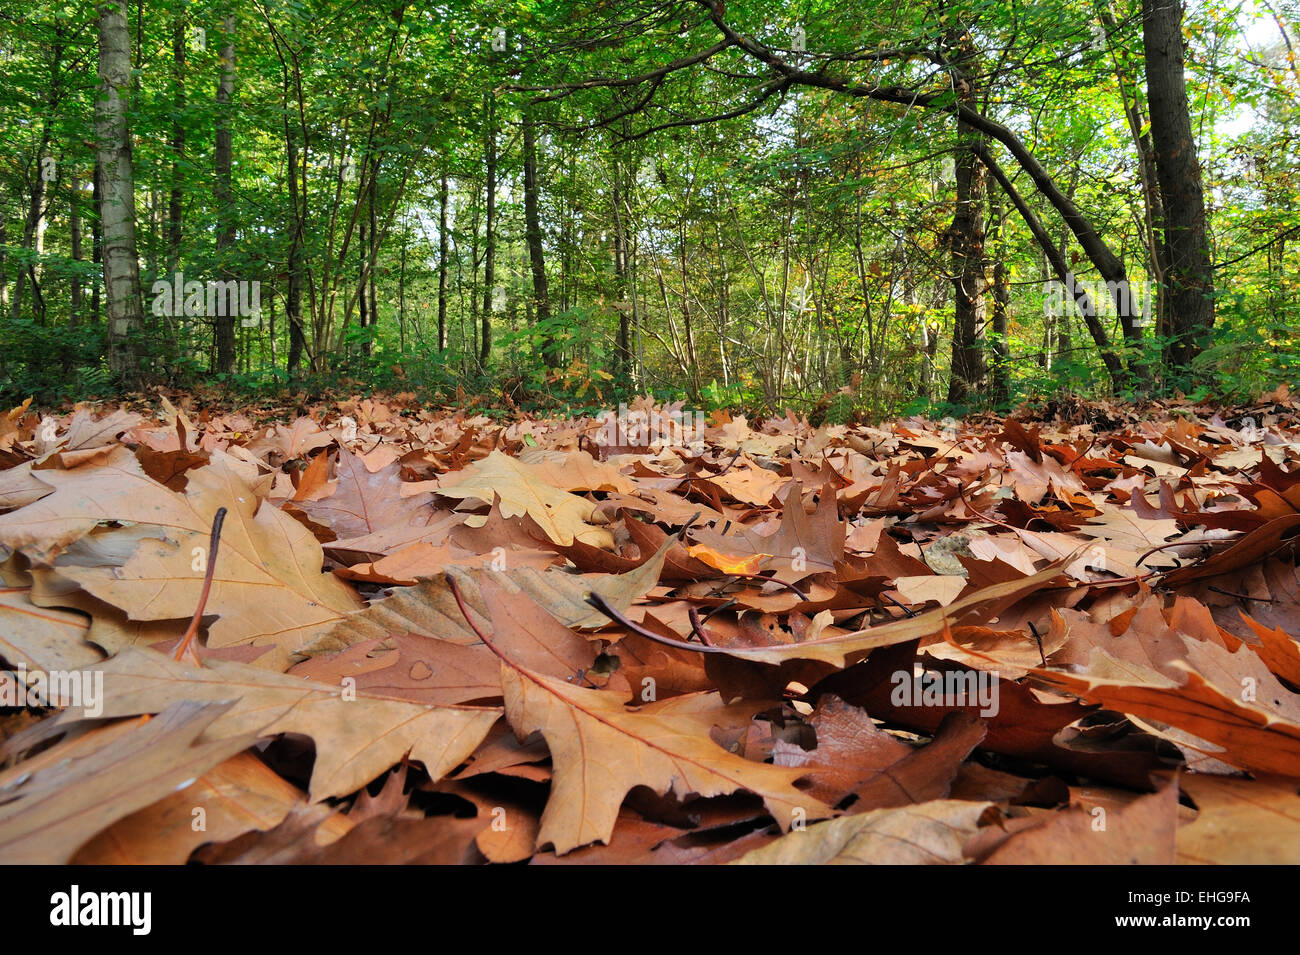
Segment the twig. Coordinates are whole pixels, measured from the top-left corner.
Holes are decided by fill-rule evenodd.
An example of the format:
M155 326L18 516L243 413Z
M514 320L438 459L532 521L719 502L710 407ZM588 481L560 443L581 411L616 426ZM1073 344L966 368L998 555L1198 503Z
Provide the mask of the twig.
M810 597L796 586L773 578L765 577L759 574L731 573L726 581L722 582L721 586L727 586L741 578L757 580L766 583L775 583L797 595L801 601L810 601Z
M882 592L877 597L885 599L903 611L909 617L915 617L917 612L902 603L898 600L888 595L888 593Z
M1221 543L1233 544L1240 538L1233 538L1229 539L1206 539L1189 541L1185 540L1170 541L1151 548L1143 553L1134 564L1140 567L1146 558L1160 550L1175 546L1195 546L1200 545L1208 547Z
M1087 454L1089 453L1096 444L1098 435L1094 434L1090 443L1084 451L1076 455L1069 463L1072 470L1074 465L1080 461L1086 459Z
M727 609L738 603L738 598L732 597L723 603L707 609L702 615L702 620L707 620L717 613Z
M705 478L706 479L719 477L727 473L736 462L743 452L739 445L736 453L728 464L720 471Z
M965 489L961 484L958 484L958 493L959 497L970 511L986 522L1005 527L1014 531L1020 529L1004 520L990 516L977 508L966 498Z
M1220 588L1215 586L1209 586L1207 589L1213 592L1243 600L1270 603L1276 602L1275 598L1261 598L1229 591Z
M593 592L586 595L585 602L601 613L633 632L650 640L665 645L705 653L727 653L728 649L705 644L699 644L667 638L631 621L607 603L600 595Z
M700 643L706 646L712 646L703 627L699 612L695 606L691 606L688 610L688 616L692 626L692 633L698 638Z
M1034 637L1037 643L1038 650L1040 654L1040 659L1041 663L1044 668L1047 666L1043 650L1041 637L1035 625L1032 621L1029 621L1029 626Z

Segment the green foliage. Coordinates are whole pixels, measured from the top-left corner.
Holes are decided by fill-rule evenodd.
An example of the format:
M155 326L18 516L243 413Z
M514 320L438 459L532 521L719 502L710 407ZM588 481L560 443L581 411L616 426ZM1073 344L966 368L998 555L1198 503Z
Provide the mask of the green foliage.
M115 387L102 356L103 344L101 331L91 326L43 325L26 316L13 319L0 317L0 339L5 342L0 352L0 401L13 406L29 396L40 404L55 405L63 402L110 395Z
M751 403L755 397L754 393L741 385L734 382L727 386L722 386L714 378L705 389L702 394L704 409L710 411L729 408L742 407Z
M1188 390L1192 398L1218 397L1228 402L1246 402L1284 382L1296 389L1300 383L1300 313L1259 312L1248 307L1243 297L1235 295L1219 302L1213 343L1196 357Z

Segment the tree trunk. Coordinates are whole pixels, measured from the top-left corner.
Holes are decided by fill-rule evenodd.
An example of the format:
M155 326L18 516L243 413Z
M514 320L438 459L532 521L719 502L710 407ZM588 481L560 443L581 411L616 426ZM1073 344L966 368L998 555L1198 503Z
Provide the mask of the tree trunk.
M1158 180L1166 218L1166 242L1169 260L1165 281L1165 296L1172 336L1164 361L1172 368L1185 371L1194 357L1206 346L1214 322L1213 279L1209 255L1204 194L1186 93L1180 7L1178 0L1143 0L1142 5L1148 104Z
M172 36L174 93L173 98L174 115L170 147L172 156L171 185L168 208L168 242L167 271L174 274L179 268L182 236L183 194L183 179L182 168L185 152L185 132L181 117L186 107L185 68L186 58L186 16L183 8L175 16Z
M43 251L43 239L45 231L46 159L54 160L45 156L50 141L50 118L43 121L43 131L39 142L27 213L24 219L23 248L38 257ZM19 267L11 303L11 317L16 319L20 313L27 284L30 279L34 289L38 280L35 262Z
M7 307L9 300L8 259L6 250L8 239L7 215L0 214L0 307ZM0 208L8 208L5 190L0 189Z
M700 392L699 365L696 351L693 315L690 306L690 297L686 221L684 216L679 223L679 267L682 284L682 303L684 344L687 369L687 380L686 384L688 395L692 401L697 400Z
M399 349L399 356L404 355L406 343L406 323L405 300L406 276L409 236L409 225L404 220L400 256L398 291Z
M536 142L534 123L531 116L525 113L523 121L524 178L524 197L526 238L533 285L533 299L536 323L546 323L550 317L549 295L538 206L539 197ZM547 367L554 368L559 365L560 356L554 342L548 333L542 348L544 361Z
M959 146L955 154L956 204L953 221L949 231L954 302L954 326L948 402L964 403L977 396L988 385L988 368L983 346L986 315L984 246L985 234L983 214L986 185L985 169L968 143L980 137L968 123L958 120ZM961 65L953 68L954 86L962 91L962 99L972 107L975 101L973 73ZM967 37L957 48L958 59L969 59L975 53Z
M358 261L358 287L359 321L360 327L364 330L369 326L370 322L368 287L368 264L367 259L368 217L363 216L359 224ZM367 340L363 338L362 345L362 354L368 358L370 353Z
M481 316L481 333L478 356L479 371L486 371L491 351L491 318L493 302L495 297L495 212L497 163L495 117L495 96L490 90L485 96L485 110L486 114L485 133L486 182L484 284L483 309Z
M8 259L5 249L7 245L8 237L7 221L5 215L0 215L0 306L7 306L9 301L8 264ZM1 204L4 199L0 199Z
M52 115L48 113L42 124L42 130L37 150L27 212L24 219L23 248L37 256L43 254L43 240L46 227L45 214L46 210L47 162L53 163L54 159L46 155L50 144ZM15 318L19 316L28 279L35 289L38 279L37 264L33 262L20 268L17 275L11 305L11 317ZM55 96L51 93L51 102Z
M92 263L101 274L102 280L103 246L102 218L100 214L100 206L103 194L102 170L97 152L92 171L91 222L92 252ZM99 324L101 312L101 288L103 283L100 279L92 283L91 304L91 318L93 323Z
M991 399L999 405L1008 401L1010 397L1008 323L1011 294L1006 257L1005 219L1002 210L999 191L993 191L990 197L990 220L991 230L996 237L996 258L993 265L993 294L992 317L994 362L991 379Z
M726 40L753 58L765 64L787 84L818 88L902 106L910 110L918 107L951 111L971 128L1004 145L1047 200L1054 206L1110 289L1118 305L1130 300L1126 269L1121 260L1101 237L1092 223L1060 189L1053 178L1010 128L988 117L962 98L953 106L946 90L928 93L905 87L872 83L859 84L836 76L825 70L807 71L791 65L759 42L738 32L725 21L725 3L707 3L710 19ZM1125 331L1136 330L1131 324Z
M1107 369L1116 390L1121 389L1127 380L1123 363L1115 351L1103 326L1097 317L1096 308L1086 290L1077 282L1064 257L1056 247L1046 229L984 144L977 144L972 148L1009 198L1028 227L1064 289L1075 303Z
M69 175L69 214L70 256L74 262L79 263L83 261L81 199L81 182L75 170ZM71 288L69 327L75 328L79 325L83 306L83 289L80 273L74 271Z
M235 23L233 13L227 11L223 18L224 42L219 55L220 70L216 98L215 175L215 197L219 222L216 239L216 249L222 278L228 281L233 278L229 259L236 237L232 182L233 148L231 112L235 80ZM232 309L219 307L217 316L208 316L213 320L216 349L216 372L229 373L234 370L236 358L235 317Z
M1148 268L1148 281L1154 281L1157 291L1154 309L1157 336L1169 335L1164 298L1164 276L1168 269L1168 251L1165 240L1165 213L1159 187L1151 135L1140 105L1136 81L1132 79L1131 54L1128 49L1113 47L1115 73L1131 138L1137 151L1144 203ZM1101 21L1109 35L1118 35L1119 26L1111 9L1103 4L1098 10ZM1121 314L1121 323L1127 330L1138 316ZM1132 341L1141 336L1140 328L1135 328Z
M370 218L370 245L368 251L369 260L365 272L368 284L370 300L370 325L374 325L374 334L378 335L380 327L380 280L378 276L380 260L380 229L374 209L374 202L380 178L380 156L373 154L370 158L370 184L365 205ZM365 357L370 357L370 344L373 340L368 337L365 341Z
M135 198L130 135L127 118L131 78L130 49L125 0L112 0L100 4L98 12L98 65L99 87L95 111L98 164L101 171L100 214L105 285L107 301L109 366L113 375L126 386L138 386L142 377L138 336L143 322L143 307L136 239Z
M306 206L306 195L300 195L299 160L297 137L289 116L289 82L287 66L282 66L283 88L282 100L285 110L284 128L288 190L291 205L289 226L290 244L288 255L288 283L285 309L289 324L289 348L287 358L287 370L291 376L297 373L306 344L302 315L302 292L304 277L304 241Z
M632 360L630 326L627 305L627 287L628 267L627 244L623 213L623 175L621 165L615 156L611 164L613 179L611 194L614 241L614 266L618 298L618 328L615 348L616 378L621 384L630 385L632 381Z
M448 176L444 170L440 178L439 209L439 269L437 326L438 330L438 350L443 353L447 347L447 328L446 324L447 308L448 254L449 245L448 228L448 205L449 195Z

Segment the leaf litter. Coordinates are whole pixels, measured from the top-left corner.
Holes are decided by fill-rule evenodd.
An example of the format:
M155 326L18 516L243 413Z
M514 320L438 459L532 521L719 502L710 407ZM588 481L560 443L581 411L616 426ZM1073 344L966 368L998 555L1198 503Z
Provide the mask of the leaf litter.
M1005 418L813 426L794 414L762 421L718 411L688 445L645 431L640 446L605 444L601 419L494 418L461 410L421 408L403 394L300 407L296 415L196 407L191 399L39 417L24 405L0 417L0 861L62 863L947 863L951 864L1300 862L1300 840L1286 837L1300 817L1300 407L1283 387L1245 408L1076 402ZM631 413L664 419L674 411L642 398Z

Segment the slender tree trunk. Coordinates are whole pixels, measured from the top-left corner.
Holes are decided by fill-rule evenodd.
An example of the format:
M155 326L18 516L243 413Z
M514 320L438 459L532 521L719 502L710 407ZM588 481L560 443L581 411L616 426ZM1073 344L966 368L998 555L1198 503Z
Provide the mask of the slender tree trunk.
M305 348L305 334L302 316L302 292L304 277L304 237L306 206L305 196L300 195L299 158L297 135L289 114L289 81L287 65L282 68L283 83L284 127L288 189L290 203L288 267L286 304L285 309L289 324L289 345L286 368L291 376L297 373Z
M23 248L37 256L43 252L43 239L45 231L46 176L47 160L52 163L55 159L46 155L50 144L52 115L47 115L42 122L42 130L36 156L27 212L24 218ZM34 262L19 268L11 302L11 317L17 318L20 313L28 280L35 287L37 280L37 268Z
M403 225L399 272L398 292L399 346L399 355L404 355L406 343L405 295L409 234L409 228L408 223L404 221Z
M379 175L380 157L376 154L372 154L370 162L370 175L367 198L367 210L369 222L369 235L367 275L367 290L369 298L369 309L370 323L375 329L377 336L379 315L377 300L377 286L378 258L380 246L376 207L377 201L377 183ZM372 340L368 337L364 343L364 354L369 358L372 350Z
M303 226L300 207L297 170L298 164L298 154L296 138L286 125L287 139L287 159L290 201L292 206L290 226L290 247L288 257L288 286L286 300L286 312L289 322L289 348L286 367L291 375L297 373L305 346L305 336L302 317L303 253Z
M984 202L986 190L985 170L968 144L980 136L968 123L958 120L959 147L955 153L956 207L949 233L954 295L954 324L950 381L948 399L951 403L964 403L977 396L988 385L988 369L983 344L986 317L984 243ZM962 100L973 106L976 96L972 71L962 66L953 68L954 84L962 93ZM968 38L963 38L956 50L961 59L970 59L974 52Z
M524 177L524 193L526 240L532 277L535 320L539 323L546 323L550 317L549 295L539 214L539 194L535 126L531 116L525 112L523 123ZM559 365L560 356L549 334L543 346L543 355L546 366L553 368Z
M1167 366L1185 371L1194 357L1206 346L1214 322L1213 281L1208 242L1206 213L1200 168L1192 130L1185 83L1181 7L1178 0L1142 0L1148 104L1158 180L1166 218L1166 239L1169 261L1165 278L1166 298L1173 339L1164 356Z
M144 319L136 240L135 197L130 134L127 120L131 78L130 47L125 0L112 0L99 4L98 32L99 86L95 112L98 164L101 171L100 214L105 285L107 301L109 366L113 375L122 383L132 387L141 381L139 335Z
M8 230L6 216L0 214L0 306L7 306L9 301L8 264L8 258L5 250L8 239Z
M940 326L923 321L922 326L923 339L922 344L921 396L928 400L932 399L935 389L935 382Z
M8 256L6 250L8 239L8 218L6 214L0 213L0 307L7 307L10 299L8 271ZM8 209L8 198L4 189L0 187L0 209Z
M216 239L217 256L222 277L228 281L233 278L230 257L235 242L236 230L233 209L232 169L233 165L232 108L235 80L235 22L233 12L227 11L223 18L224 41L219 55L220 69L216 98L215 175L215 197L219 222ZM235 316L232 309L219 307L217 316L209 316L214 323L217 372L228 373L234 371L236 359Z
M497 162L495 118L495 96L490 90L485 96L485 152L486 168L485 243L483 310L481 316L481 335L479 344L478 363L480 371L486 370L491 352L491 317L494 298L496 237L495 230L495 214Z
M36 158L29 207L24 226L24 248L34 253L34 260L19 271L12 301L12 315L17 318L22 302L24 285L30 279L36 311L43 323L44 317L44 303L41 296L40 285L41 268L40 259L44 252L44 238L48 223L46 215L48 196L57 191L59 175L54 157L48 155L53 133L52 125L57 117L62 97L63 84L62 63L65 47L66 26L61 21L54 26L54 40L50 60L49 83Z
M82 279L77 267L83 262L82 209L81 184L74 166L68 177L69 201L69 241L70 257L75 264L71 280L68 328L73 332L80 327L84 305L84 293ZM70 342L60 348L61 366L64 376L68 375L75 365L77 350Z
M572 148L566 148L566 202L561 224L560 308L563 313L576 303L572 291L574 269L573 262L575 254L575 221L577 210L575 195L576 165Z
M438 350L443 353L447 347L447 295L449 238L448 231L448 211L449 191L448 176L444 170L440 178L439 207L439 267L437 324L438 334Z
M611 194L614 241L614 266L618 300L618 326L615 353L617 381L625 385L630 385L632 381L632 360L630 325L627 298L628 260L626 231L623 212L623 170L615 156L611 164L613 179Z
M698 399L700 388L698 360L696 351L693 315L690 306L690 298L686 222L684 217L679 224L679 267L682 284L683 329L687 370L687 387L689 397L693 400Z
M145 258L145 279L143 284L147 285L153 282L158 276L158 258L160 221L162 213L162 205L161 194L155 186L151 185L148 190L147 209L147 221L148 225Z
M171 185L168 208L168 241L167 272L174 273L179 269L183 227L182 223L183 207L183 179L182 166L185 155L185 129L181 119L186 107L186 95L185 78L187 29L185 12L183 8L174 17L172 36L173 66L173 105L174 115L170 147L172 156Z
M1064 257L1055 246L1045 227L1015 187L1006 173L996 161L985 144L976 144L973 149L1008 197L1027 225L1062 286L1074 301L1109 373L1113 385L1117 391L1126 383L1127 379L1123 363L1115 351L1103 326L1097 317L1096 308L1086 290L1077 282Z
M69 216L70 254L73 261L80 264L83 260L81 200L81 183L75 170L69 175ZM83 306L83 287L79 272L74 272L71 285L71 309L68 326L75 328L79 325Z
M997 254L993 266L993 310L992 323L994 339L993 348L995 359L992 370L991 396L995 403L1002 404L1008 401L1010 394L1008 324L1011 295L1006 257L1005 221L1002 210L999 191L993 191L990 198L990 222L997 239L996 246Z
M468 369L468 360L478 361L480 305L481 301L478 270L481 259L479 251L481 203L477 200L480 196L474 202L470 227L471 243L469 260L471 267L469 290L470 308L469 312L470 326L469 331L472 338L472 349L463 352L462 361L462 369ZM464 295L462 291L461 300L461 324L462 339L465 334L465 322ZM461 266L458 255L457 268L457 287L462 290L464 286Z
M91 217L92 263L101 274L100 279L92 282L91 305L91 319L98 326L101 315L101 301L103 250L102 218L100 212L103 193L102 167L97 152L92 171L92 200L90 205Z
M1165 213L1158 182L1154 150L1149 129L1140 104L1136 81L1132 80L1131 53L1126 49L1112 44L1114 68L1132 141L1138 154L1140 177L1144 202L1149 281L1154 281L1157 291L1154 310L1157 336L1170 335L1164 298L1164 277L1168 269L1168 251L1165 239ZM1135 324L1136 316L1122 309L1120 317L1126 339L1136 341L1142 332ZM1111 8L1103 3L1099 8L1099 16L1109 35L1117 35L1119 28Z
M359 227L358 258L358 288L359 322L361 329L366 329L370 323L369 318L368 274L367 257L368 217L362 217ZM370 355L369 343L363 337L362 346L362 353L367 359Z
M729 307L730 277L727 262L727 252L723 243L720 225L715 217L713 224L714 228L714 244L717 255L718 265L716 272L719 276L718 293L718 348L724 388L730 385L730 370L726 343L729 330Z
M377 327L378 321L375 280L377 250L375 200L375 181L378 175L377 160L368 145L363 155L361 177L362 184L359 188L358 200L360 216L358 250L359 276L358 296L360 311L360 324L362 328ZM361 341L361 351L364 358L369 359L372 354L372 340L368 333Z

